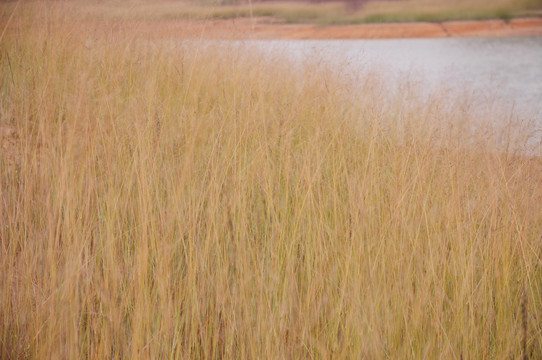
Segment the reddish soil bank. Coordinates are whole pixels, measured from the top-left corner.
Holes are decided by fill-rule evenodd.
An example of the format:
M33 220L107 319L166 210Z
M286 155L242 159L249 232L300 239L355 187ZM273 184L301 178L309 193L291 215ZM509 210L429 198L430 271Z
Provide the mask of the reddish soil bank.
M138 22L136 27L151 36L164 37L176 36L197 38L232 39L376 39L399 38L428 38L451 37L518 36L542 36L542 18L523 18L513 19L508 22L501 20L461 21L453 21L438 23L421 22L415 23L394 23L322 26L298 24L282 24L274 23L268 18L242 18L229 20L181 20Z

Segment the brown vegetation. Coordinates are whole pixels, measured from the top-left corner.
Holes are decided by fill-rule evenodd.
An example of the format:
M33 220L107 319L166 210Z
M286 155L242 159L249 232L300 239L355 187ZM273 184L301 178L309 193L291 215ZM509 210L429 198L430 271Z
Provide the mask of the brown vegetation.
M474 113L471 100L453 99L436 92L422 102L408 86L392 92L379 81L380 74L367 74L354 86L316 63L299 70L287 62L271 62L258 54L192 41L175 46L152 37L145 28L117 22L83 22L63 4L36 3L11 17L13 7L0 7L0 92L0 359L224 358L231 359L404 359L435 358L460 359L542 357L542 171L540 134L523 128L510 113ZM179 34L164 26L162 36L179 39ZM504 130L495 125L511 118L511 126Z

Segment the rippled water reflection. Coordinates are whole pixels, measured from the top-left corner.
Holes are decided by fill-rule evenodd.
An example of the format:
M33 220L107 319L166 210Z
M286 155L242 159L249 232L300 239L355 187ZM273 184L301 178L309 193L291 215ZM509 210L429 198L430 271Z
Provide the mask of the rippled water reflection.
M508 107L513 107L516 114L537 119L542 124L542 37L511 37L507 38L462 38L428 39L356 40L291 40L251 41L243 42L244 45L255 46L266 52L283 55L302 61L316 57L333 65L343 63L349 64L348 71L377 67L384 70L388 77L409 77L422 83L422 87L430 91L438 87L456 89L464 94L466 89L476 98L490 102L504 104Z

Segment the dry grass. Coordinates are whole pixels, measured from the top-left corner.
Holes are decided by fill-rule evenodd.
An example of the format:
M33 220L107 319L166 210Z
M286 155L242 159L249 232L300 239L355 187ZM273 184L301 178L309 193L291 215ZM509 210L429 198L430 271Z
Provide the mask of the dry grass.
M136 1L128 4L121 2L106 2L102 3L90 2L79 7L79 13L84 16L89 16L93 18L106 18L116 20L156 20L179 19L228 19L245 18L253 16L260 17L270 17L269 21L277 21L293 23L299 23L314 22L324 24L338 21L346 16L344 4L336 3L321 4L297 3L285 3L281 2L233 5L220 5L190 1L183 2L175 1L154 2L144 1Z
M218 5L214 2L202 1L151 1L137 0L130 1L83 2L77 5L81 14L100 18L140 20L147 19L155 20L174 19L228 19L253 16L274 18L289 23L344 24L372 22L418 21L439 21L465 19L511 18L516 16L539 15L542 8L542 2L538 0L458 0L454 1L442 0L423 0L377 1L369 2L360 8L353 8L337 2L333 3L285 2L280 1L259 3L246 1L236 5Z
M469 104L436 96L423 103L412 101L407 92L388 94L375 77L366 76L359 94L315 66L298 72L285 64L195 43L175 48L146 43L128 29L108 24L73 24L70 13L38 4L33 11L17 11L8 27L9 10L2 4L0 58L0 353L2 359L155 358L341 358L358 359L443 358L447 359L520 358L524 345L532 359L542 357L542 161L522 154L528 139L514 128L497 136L470 115Z

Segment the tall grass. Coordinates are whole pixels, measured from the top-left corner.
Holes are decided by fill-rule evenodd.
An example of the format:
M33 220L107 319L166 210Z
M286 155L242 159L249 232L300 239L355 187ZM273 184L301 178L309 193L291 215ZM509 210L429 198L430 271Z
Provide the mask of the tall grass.
M147 42L121 26L71 22L70 12L58 12L49 4L32 11L17 11L8 25L9 12L3 8L0 28L7 28L0 47L0 354L1 359L154 358L367 358L513 358L542 356L542 159L522 153L529 139L511 128L508 136L498 138L471 115L469 104L436 97L418 103L400 91L390 95L379 84L378 75L366 77L358 92L314 66L298 72L289 64L193 43L173 48Z

